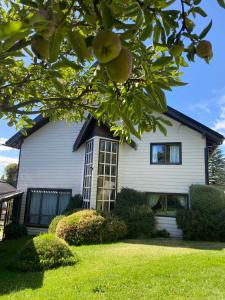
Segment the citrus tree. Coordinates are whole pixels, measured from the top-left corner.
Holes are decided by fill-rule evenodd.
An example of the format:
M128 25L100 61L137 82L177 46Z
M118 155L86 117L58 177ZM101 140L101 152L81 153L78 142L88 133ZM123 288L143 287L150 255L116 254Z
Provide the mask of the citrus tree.
M200 34L195 25L195 18L208 16L206 12L201 8L201 0L79 0L64 0L60 1L48 0L6 0L0 2L0 118L7 119L9 127L15 124L18 128L32 126L33 116L40 113L45 117L52 119L65 119L69 121L77 121L83 119L88 111L100 121L108 124L115 135L119 135L129 140L131 133L139 138L144 131L154 131L158 128L164 133L169 122L156 112L162 113L166 111L166 101L164 91L184 84L180 79L181 74L180 68L188 65L187 61L194 61L196 56L209 62L212 56L212 44L205 38L212 25L212 20ZM225 8L225 0L216 0L221 7Z

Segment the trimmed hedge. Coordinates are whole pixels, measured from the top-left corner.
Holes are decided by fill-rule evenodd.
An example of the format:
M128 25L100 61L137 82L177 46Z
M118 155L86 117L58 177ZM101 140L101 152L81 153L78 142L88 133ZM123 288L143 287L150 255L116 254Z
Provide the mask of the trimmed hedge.
M68 216L61 219L58 224L56 230L56 235L61 238L62 238L70 244L72 245L93 244L112 241L115 241L123 237L126 233L126 226L123 221L106 215L95 210L83 210L74 213Z
M66 216L64 215L59 215L54 218L53 219L50 224L48 230L49 233L55 234L56 230L56 228L60 220Z
M209 215L217 212L225 208L225 196L223 191L222 190L212 186L208 185L191 185L190 189L191 209L199 211L207 215Z
M21 224L10 223L6 225L4 229L5 239L16 239L27 235L27 230L25 226Z
M149 205L148 200L146 193L137 191L133 189L123 188L119 194L118 192L117 198L115 204L115 208L114 213L124 220L128 228L128 232L127 237L131 238L144 237L150 237L154 235L155 229L155 218L152 210Z
M183 238L187 240L194 240L217 241L225 241L225 199L223 191L211 186L195 185L190 186L191 209L183 209L178 211L176 218L178 227L183 231Z
M21 250L11 263L9 267L11 269L15 269L21 271L28 272L37 271L41 271L54 268L61 266L72 265L76 263L77 259L74 255L69 248L67 243L63 240L51 234L42 234L27 242L27 243Z

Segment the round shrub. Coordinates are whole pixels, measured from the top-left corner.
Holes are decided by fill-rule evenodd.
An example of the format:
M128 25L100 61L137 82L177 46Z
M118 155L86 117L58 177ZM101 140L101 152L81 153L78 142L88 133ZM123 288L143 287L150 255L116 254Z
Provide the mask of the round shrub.
M61 266L72 265L76 263L77 259L71 251L67 243L63 240L53 235L48 233L49 234L42 234L38 236L27 242L27 243L21 250L15 258L11 265L15 269L22 271L28 272L33 271L40 271L55 268Z
M127 233L127 227L124 221L116 217L109 215L105 215L104 217L106 221L105 226L102 231L102 241L107 242L114 242L119 240L125 237Z
M21 224L18 224L10 223L6 225L4 229L5 239L14 239L22 237L27 235L27 230L25 226Z
M149 238L153 236L154 235L155 227L155 219L153 213L149 214L149 215L139 219L127 221L128 230L127 237L130 238L134 238L147 237Z
M55 234L57 225L58 225L58 223L61 219L65 217L65 215L59 215L54 218L53 219L50 224L48 230L49 233Z
M65 240L70 244L74 245L91 244L106 242L111 241L115 241L121 238L125 235L126 231L126 225L121 221L115 218L107 216L106 215L95 210L83 210L72 214L60 220L57 226L56 231L56 235L61 238Z
M224 207L225 209L225 196L223 190L217 188L212 186L206 185L192 185L190 188L191 210L196 210L203 213L204 214L208 215L221 211Z

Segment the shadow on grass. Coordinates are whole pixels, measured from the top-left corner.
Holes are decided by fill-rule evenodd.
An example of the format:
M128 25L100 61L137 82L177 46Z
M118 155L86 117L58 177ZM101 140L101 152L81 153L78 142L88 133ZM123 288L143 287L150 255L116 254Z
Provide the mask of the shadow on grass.
M17 253L19 249L21 249L28 240L28 238L22 239L7 241L0 242L0 296L4 295L8 295L15 292L18 292L25 289L36 289L42 287L43 283L43 278L44 272L27 272L29 273L13 271L9 270L8 266L10 262Z
M155 246L182 248L197 249L202 250L225 250L225 243L219 242L213 242L193 241L188 241L180 240L169 238L157 238L153 239L128 239L123 242L127 243L136 244L141 244Z

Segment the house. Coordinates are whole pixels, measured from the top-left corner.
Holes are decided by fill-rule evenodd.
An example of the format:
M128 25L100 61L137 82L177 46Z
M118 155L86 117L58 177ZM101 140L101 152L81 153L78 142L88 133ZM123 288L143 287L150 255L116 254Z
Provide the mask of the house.
M173 126L167 128L167 137L158 131L154 133L144 133L141 140L133 138L131 145L125 142L121 144L117 138L113 136L108 127L104 125L98 126L97 122L93 117L89 117L86 121L69 125L64 121L51 122L40 116L35 119L36 123L33 128L28 130L27 136L23 136L21 132L17 133L6 142L7 146L20 149L19 170L17 188L23 192L20 210L20 223L25 223L30 234L34 234L41 231L45 231L49 223L54 216L63 212L71 196L78 193L83 195L84 208L95 208L108 211L113 209L116 198L116 194L122 187L126 187L147 192L149 197L149 204L156 211L158 227L167 229L173 237L182 235L176 226L175 215L177 208L190 206L189 187L193 184L208 184L208 156L218 145L222 144L224 137L211 129L172 108L168 107L164 117L172 122Z
M7 224L12 220L15 222L19 222L19 209L21 197L23 193L23 192L17 190L11 185L7 183L0 180L0 239L1 241L4 236L4 229Z

